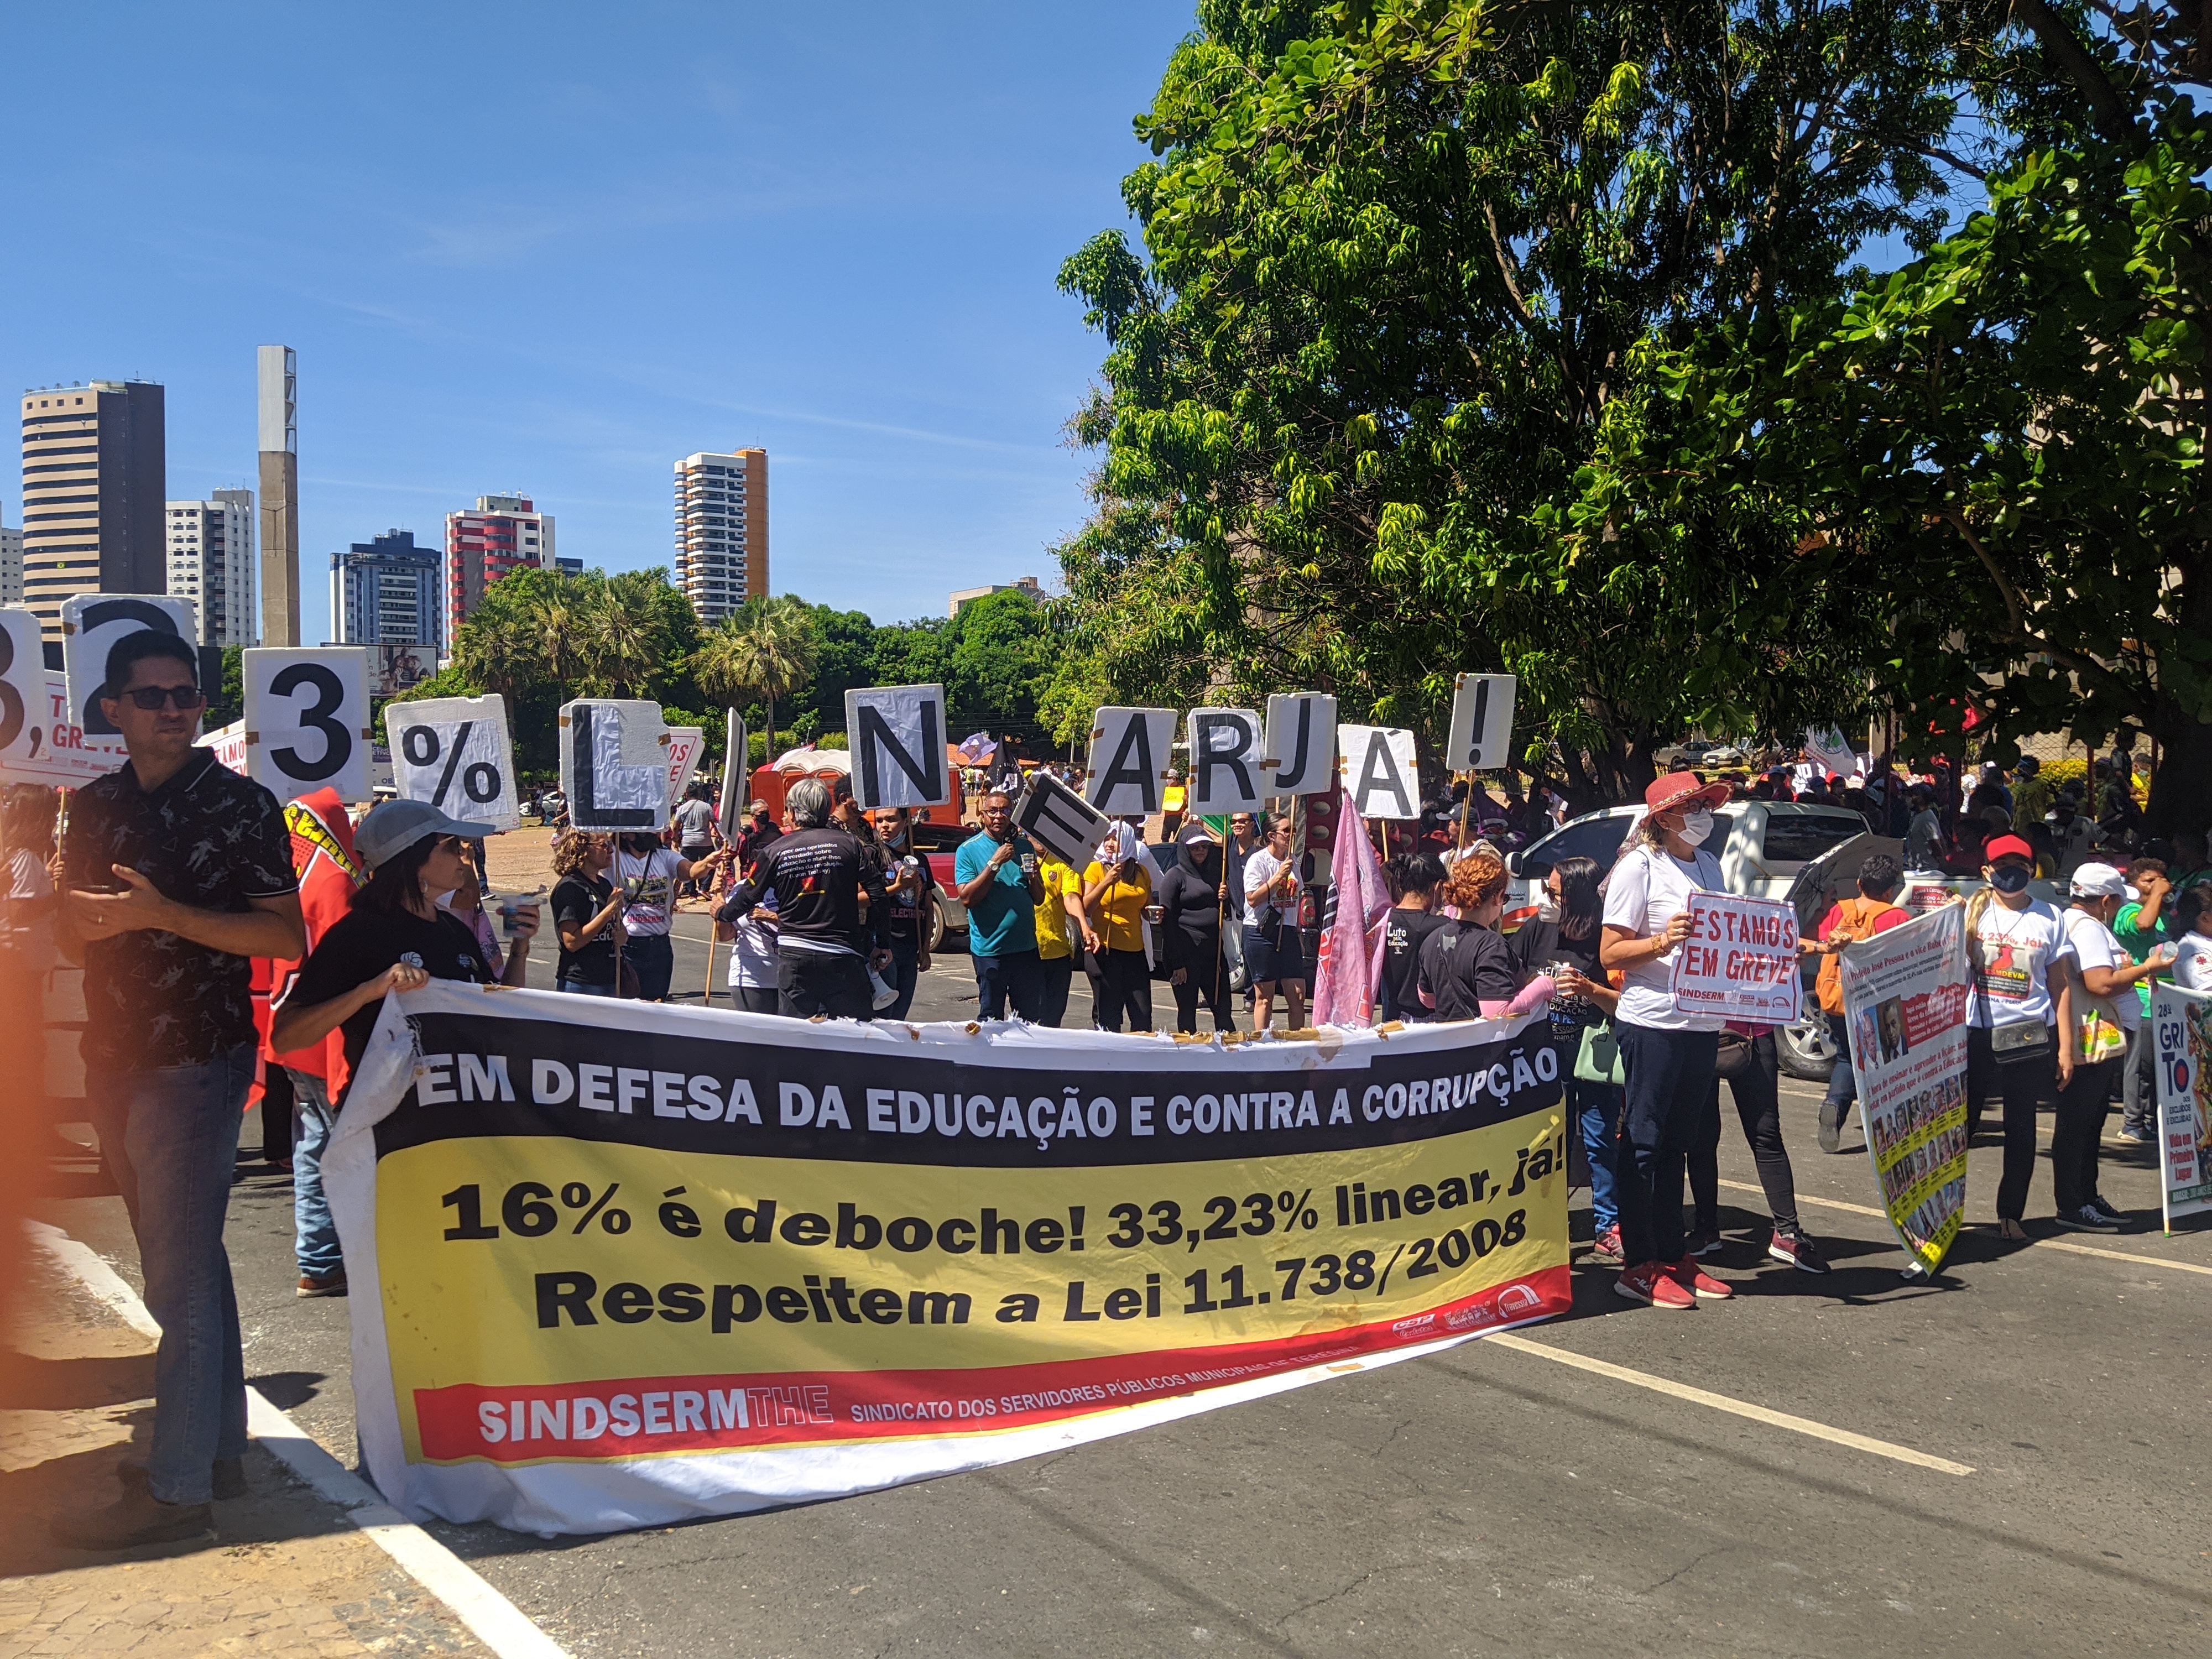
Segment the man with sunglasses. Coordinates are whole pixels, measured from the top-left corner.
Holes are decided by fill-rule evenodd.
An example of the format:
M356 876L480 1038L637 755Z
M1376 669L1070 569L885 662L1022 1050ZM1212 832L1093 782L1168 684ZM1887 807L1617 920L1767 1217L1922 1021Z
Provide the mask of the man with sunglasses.
M103 1156L124 1196L141 1250L147 1307L163 1331L155 1362L155 1411L151 1450L143 1468L126 1464L121 1500L93 1514L56 1520L55 1536L76 1547L106 1549L203 1537L211 1530L210 1499L243 1495L246 1406L240 1325L222 1234L244 1103L255 1072L257 1042L250 998L251 958L297 959L306 944L289 831L274 796L193 745L203 707L194 648L176 635L147 630L125 637L109 652L101 710L124 738L126 763L75 793L63 842L64 944L82 951L88 1019L82 1042L88 1091Z

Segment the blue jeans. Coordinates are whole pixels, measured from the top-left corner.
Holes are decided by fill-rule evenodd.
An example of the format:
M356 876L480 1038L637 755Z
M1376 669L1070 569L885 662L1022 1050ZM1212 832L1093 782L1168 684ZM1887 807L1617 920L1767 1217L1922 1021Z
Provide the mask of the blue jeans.
M1568 1069L1567 1099L1570 1112L1578 1122L1589 1167L1594 1237L1617 1224L1616 1164L1622 1106L1622 1090L1617 1085L1583 1080L1571 1076L1572 1055L1562 1057Z
M161 1502L197 1505L211 1500L211 1466L216 1460L242 1457L246 1447L246 1409L238 1306L223 1236L244 1105L255 1073L256 1049L250 1043L221 1054L204 1065L90 1076L87 1084L103 1156L125 1201L140 1250L147 1310L162 1329L155 1362L155 1411L149 1470L149 1490Z
M319 1162L330 1139L333 1121L325 1079L288 1067L295 1089L301 1129L293 1153L296 1258L302 1276L327 1279L343 1271L343 1263L338 1237L324 1190Z
M1036 1024L1042 1012L1044 986L1041 958L1035 949L1001 955L970 954L978 988L980 1018L989 1020L1005 1019L1009 1001L1018 1017Z
M1826 1017L1838 1054L1836 1063L1828 1082L1824 1103L1830 1108L1848 1107L1856 1098L1856 1078L1849 1045L1848 1023L1844 1016L1826 1013Z
M560 992L599 997L613 998L617 996L617 987L613 984L599 985L572 979L564 979L558 981L557 988Z
M1616 1165L1616 1195L1626 1266L1676 1262L1685 1256L1682 1207L1689 1151L1697 1135L1714 1079L1718 1033L1646 1027L1616 1019L1615 1027L1625 1075L1625 1127Z
M899 994L896 1000L874 1013L872 1018L890 1021L904 1021L908 1016L918 987L918 945L913 941L893 938L890 945L894 957L893 965L881 975Z
M667 998L672 977L673 963L672 941L668 934L636 934L626 939L623 960L631 964L638 976L641 999L658 1002Z

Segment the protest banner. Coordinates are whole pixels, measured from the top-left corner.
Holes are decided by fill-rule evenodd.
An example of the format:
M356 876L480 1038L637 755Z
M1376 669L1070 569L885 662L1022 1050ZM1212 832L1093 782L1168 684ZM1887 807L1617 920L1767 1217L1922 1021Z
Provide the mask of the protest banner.
M1210 708L1190 710L1186 719L1186 731L1190 758L1188 811L1194 816L1209 817L1260 811L1264 796L1261 763L1261 723L1255 710Z
M1270 798L1323 793L1336 787L1338 781L1335 752L1337 739L1336 699L1328 693L1272 694L1267 697L1265 750L1262 763L1264 793Z
M398 795L404 799L424 800L459 820L486 823L502 831L518 829L521 822L511 737L503 696L490 694L473 698L437 698L387 704L383 714Z
M1447 745L1448 766L1454 770L1486 770L1510 764L1510 739L1517 684L1516 676L1461 673L1455 678Z
M865 810L945 806L952 804L955 784L946 755L947 713L942 685L932 684L849 690L845 696L847 727L853 752L851 779L855 801Z
M704 729L700 727L678 726L668 728L670 737L667 786L667 797L671 809L679 803L696 774L705 750Z
M123 759L118 734L99 706L106 679L107 654L124 637L147 629L172 634L190 642L196 627L190 602L156 594L90 594L70 598L63 605L64 656L70 720L88 738L116 738L114 766Z
M1966 1109L1966 1012L1970 974L1963 907L1950 906L1845 947L1839 962L1863 1131L1886 1212L1918 1273L1935 1273L1961 1225L1967 1164Z
M195 745L213 750L219 763L243 776L246 775L247 752L245 720L241 719L198 738Z
M436 982L386 1004L322 1165L351 1277L355 1395L365 1462L380 1491L406 1514L550 1533L596 1533L824 1498L1060 1449L1569 1309L1564 1112L1558 1062L1543 1016L1231 1045L999 1024L821 1024Z
M1408 730L1342 724L1337 728L1341 776L1351 806L1363 819L1413 820L1419 817L1420 802L1414 733Z
M1676 1012L1718 1016L1754 1024L1790 1025L1801 1017L1802 988L1796 915L1791 904L1699 890L1692 893L1686 908L1691 919L1691 936L1673 952L1670 987Z
M657 831L668 821L667 753L672 740L657 703L638 700L576 699L562 706L559 714L559 781L568 803L571 827L587 832Z
M2161 981L2152 988L2159 1108L2160 1158L2163 1225L2171 1233L2176 1218L2212 1208L2212 1075L2208 1075L2208 1060L2212 1060L2212 997Z
M1176 721L1175 712L1164 709L1113 707L1098 708L1093 719L1084 797L1101 811L1113 817L1147 817L1162 811Z
M349 803L368 800L371 796L369 748L374 740L368 689L368 659L365 647L247 648L241 655L247 775L270 790L280 803L330 787Z

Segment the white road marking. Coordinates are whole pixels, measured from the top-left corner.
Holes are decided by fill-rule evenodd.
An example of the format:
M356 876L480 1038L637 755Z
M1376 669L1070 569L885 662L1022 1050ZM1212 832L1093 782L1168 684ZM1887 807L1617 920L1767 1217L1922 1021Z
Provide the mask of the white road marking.
M2030 1241L2034 1247L2109 1259L2140 1265L2163 1267L2212 1277L2212 1267L2094 1247L2057 1239L2039 1238ZM1797 1202L1871 1217L1886 1222L1888 1218L1882 1211L1875 1207L1813 1196L1801 1192L1797 1195ZM1758 1185L1723 1178L1718 1185L1737 1190L1764 1194Z
M1955 1477L1975 1474L1975 1467L1753 1404L1509 1334L1497 1334L1482 1339L1483 1346L1501 1346L1749 1419Z
M508 1600L435 1539L396 1510L252 1386L247 1387L248 1431L323 1498L344 1510L349 1521L446 1606L500 1659L568 1659L563 1650ZM59 1229L27 1219L23 1224L34 1243L89 1293L143 1334L158 1340L161 1331L136 1292L105 1258Z

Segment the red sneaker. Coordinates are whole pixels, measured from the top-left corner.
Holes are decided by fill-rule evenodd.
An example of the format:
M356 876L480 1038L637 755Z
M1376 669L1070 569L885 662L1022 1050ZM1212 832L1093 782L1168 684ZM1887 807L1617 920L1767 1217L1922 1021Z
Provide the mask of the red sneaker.
M1668 1269L1654 1261L1624 1270L1616 1282L1615 1292L1622 1297L1673 1310L1690 1310L1696 1305L1692 1294L1671 1277Z
M1704 1299L1728 1299L1733 1297L1732 1287L1705 1273L1698 1266L1694 1258L1686 1257L1680 1261L1665 1267L1662 1270L1680 1289Z

